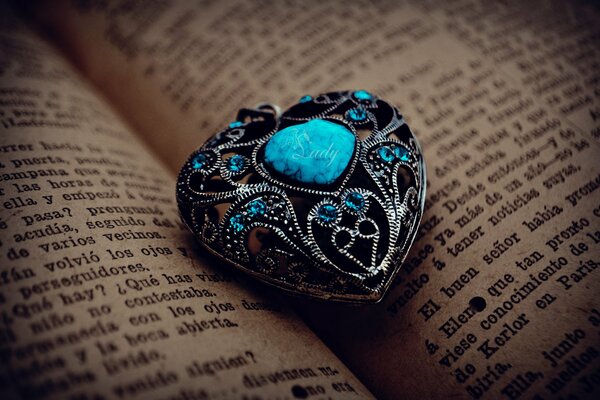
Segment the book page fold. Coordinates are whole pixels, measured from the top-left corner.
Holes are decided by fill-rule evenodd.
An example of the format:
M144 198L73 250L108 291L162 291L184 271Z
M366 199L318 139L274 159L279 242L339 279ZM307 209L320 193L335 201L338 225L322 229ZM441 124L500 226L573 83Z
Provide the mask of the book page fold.
M2 398L226 399L233 398L304 398L314 394L338 399L373 397L272 289L251 283L231 268L217 268L214 261L195 255L191 235L180 222L174 202L175 178L103 100L58 53L4 9L0 38L0 322L0 393Z
M491 2L487 1L365 2L204 2L199 5L182 2L126 7L120 2L91 6L54 6L38 13L80 65L162 156L174 172L189 153L233 118L238 108L267 100L287 108L303 95L343 89L366 89L397 105L423 146L428 171L428 198L419 236L390 292L380 305L360 308L299 302L296 308L367 386L380 398L593 398L598 396L599 336L600 173L599 10L584 2Z

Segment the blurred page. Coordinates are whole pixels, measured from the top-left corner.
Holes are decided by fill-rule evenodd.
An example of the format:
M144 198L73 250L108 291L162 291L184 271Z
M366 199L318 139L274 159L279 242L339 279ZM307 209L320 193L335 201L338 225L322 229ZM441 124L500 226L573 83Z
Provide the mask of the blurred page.
M599 24L598 9L584 3L458 1L398 2L394 1L216 2L180 2L161 3L101 2L51 3L37 11L84 73L89 76L175 172L189 153L235 117L238 108L267 100L287 108L303 95L343 89L366 89L397 105L423 145L428 169L428 198L420 234L394 285L380 305L360 308L299 302L297 308L378 397L550 398L593 397L598 391L598 308L599 203Z

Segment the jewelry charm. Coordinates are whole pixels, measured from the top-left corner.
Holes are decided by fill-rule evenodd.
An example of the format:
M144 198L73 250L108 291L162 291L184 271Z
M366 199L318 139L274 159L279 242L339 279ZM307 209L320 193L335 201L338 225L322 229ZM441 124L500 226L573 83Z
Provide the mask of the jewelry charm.
M336 92L302 97L298 103L279 115L276 107L263 104L254 109L242 109L234 122L211 138L189 157L179 173L177 199L182 219L203 246L220 258L266 282L294 293L335 300L359 302L376 302L381 299L400 267L415 237L423 210L426 184L424 160L418 142L395 107L364 90Z

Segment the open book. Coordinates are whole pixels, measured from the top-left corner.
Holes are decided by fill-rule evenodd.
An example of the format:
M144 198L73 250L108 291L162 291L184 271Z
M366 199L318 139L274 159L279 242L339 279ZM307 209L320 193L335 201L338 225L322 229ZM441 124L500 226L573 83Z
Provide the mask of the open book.
M455 1L151 2L89 0L35 3L16 11L0 5L0 398L154 399L433 398L596 398L600 392L600 223L600 17L597 9L587 3ZM174 200L175 177L186 156L234 118L238 109L266 101L288 108L302 95L345 89L366 89L398 106L423 146L429 176L426 209L416 242L386 297L378 305L353 306L293 298L255 281L199 251L180 222Z

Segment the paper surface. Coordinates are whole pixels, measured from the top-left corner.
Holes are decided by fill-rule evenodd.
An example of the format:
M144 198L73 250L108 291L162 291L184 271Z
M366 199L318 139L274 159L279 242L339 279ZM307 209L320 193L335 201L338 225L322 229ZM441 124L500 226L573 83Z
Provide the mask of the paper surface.
M599 149L598 10L584 3L536 2L311 2L293 3L240 1L141 5L132 7L95 5L46 9L38 15L58 33L64 48L174 172L191 151L235 116L236 109L264 101L290 106L302 95L342 89L367 89L398 106L423 146L428 169L428 198L420 234L394 286L379 306L359 308L298 302L296 308L374 394L382 398L456 397L461 398L592 398L598 395L599 313L598 308L599 218Z
M0 262L0 338L0 398L26 398L150 398L155 399L302 398L314 394L335 398L372 398L369 393L317 337L302 323L276 293L251 283L231 269L215 268L215 260L195 255L190 235L180 223L174 202L175 178L59 54L16 20L9 20L0 33L0 181Z

